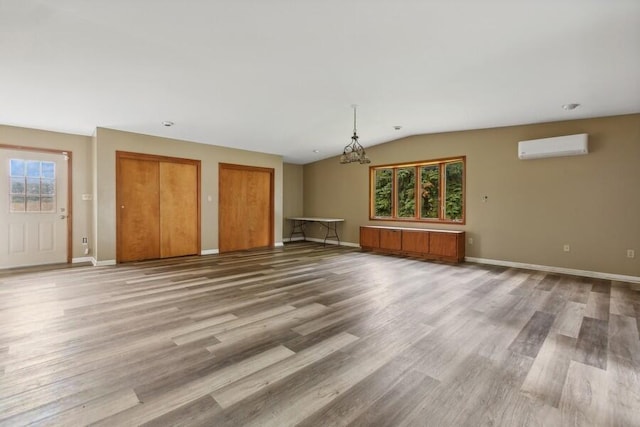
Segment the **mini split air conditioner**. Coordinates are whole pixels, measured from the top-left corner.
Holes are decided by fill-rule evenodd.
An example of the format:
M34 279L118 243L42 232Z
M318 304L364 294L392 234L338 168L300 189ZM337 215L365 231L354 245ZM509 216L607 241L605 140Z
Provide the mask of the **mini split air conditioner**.
M577 134L564 136L522 141L518 142L518 157L521 159L533 159L550 157L571 156L588 154L588 134Z

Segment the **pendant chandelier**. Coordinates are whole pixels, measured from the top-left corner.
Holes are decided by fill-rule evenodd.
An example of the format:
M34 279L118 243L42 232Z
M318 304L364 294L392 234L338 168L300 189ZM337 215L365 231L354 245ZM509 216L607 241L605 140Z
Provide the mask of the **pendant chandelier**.
M340 163L345 164L359 162L357 163L364 164L371 163L371 160L367 156L363 146L358 142L358 137L356 127L356 115L357 105L352 105L354 112L354 124L353 135L351 138L351 142L344 148L342 156L340 158Z

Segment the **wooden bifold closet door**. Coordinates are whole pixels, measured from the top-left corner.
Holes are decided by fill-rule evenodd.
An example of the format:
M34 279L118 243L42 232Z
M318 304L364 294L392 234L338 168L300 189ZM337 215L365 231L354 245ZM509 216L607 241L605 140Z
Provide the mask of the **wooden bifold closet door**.
M181 159L133 153L116 152L117 251L117 262L134 261L200 254L200 161Z

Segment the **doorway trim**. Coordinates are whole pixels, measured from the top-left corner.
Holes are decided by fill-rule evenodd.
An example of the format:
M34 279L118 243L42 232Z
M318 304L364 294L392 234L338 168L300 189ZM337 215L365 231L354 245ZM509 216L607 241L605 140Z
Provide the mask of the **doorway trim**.
M66 209L68 222L67 223L67 264L72 263L73 247L73 211L72 207L73 203L72 182L72 150L52 149L25 146L4 144L0 143L0 149L15 150L30 152L38 152L42 153L66 155L67 157L67 204Z

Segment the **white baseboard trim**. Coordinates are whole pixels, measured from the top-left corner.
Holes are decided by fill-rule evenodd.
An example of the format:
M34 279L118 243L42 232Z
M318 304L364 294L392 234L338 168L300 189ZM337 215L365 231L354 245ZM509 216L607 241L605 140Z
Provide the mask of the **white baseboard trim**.
M304 241L304 238L302 237L296 237L292 238L284 238L282 239L283 243L299 241Z
M114 259L110 260L98 261L94 258L91 258L91 261L94 266L109 266L116 265L116 260Z
M360 247L360 245L354 243L342 241L338 242L337 240L326 240L326 244L338 245L342 246L355 247ZM324 239L318 238L307 237L306 240L321 243L325 243Z
M557 273L594 278L634 283L640 283L640 277L599 272L558 267L532 264L507 261L469 257L465 257L465 261L475 263L509 267L526 269Z
M93 257L80 257L76 258L72 258L72 264L81 263L90 262L93 264L95 260Z
M274 243L274 247L283 247L284 245L285 244L281 241L282 242L276 242Z
M207 249L201 251L201 255L210 255L219 254L219 249Z
M342 247L343 246L347 246L350 247L359 248L361 247L359 243L345 242L341 242Z

